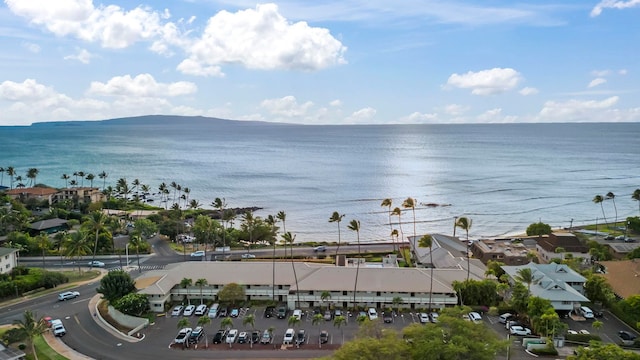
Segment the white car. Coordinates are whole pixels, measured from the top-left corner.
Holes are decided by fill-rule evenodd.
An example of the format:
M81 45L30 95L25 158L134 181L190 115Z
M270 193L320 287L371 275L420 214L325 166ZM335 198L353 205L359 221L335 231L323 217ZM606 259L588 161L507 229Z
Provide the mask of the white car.
M253 259L257 257L253 254L249 253L244 253L246 254L242 254L241 257L243 259Z
M430 317L430 321L433 323L437 323L438 321L439 314L437 312L433 312L429 315Z
M420 313L420 322L424 324L429 322L429 315L426 313Z
M67 291L69 292L64 292L59 294L58 296L58 300L60 301L64 301L78 297L80 294L79 292L75 291Z
M184 310L184 306L180 305L178 305L174 307L172 311L171 316L179 316L181 315L183 310Z
M238 335L238 330L236 329L231 329L227 334L227 336L225 342L228 344L236 343L235 342Z
M531 330L527 328L517 325L515 326L511 326L509 330L511 335L524 336L531 335Z
M369 320L375 320L379 317L378 316L377 312L375 308L369 308L367 313L369 318Z
M567 329L567 334L571 334L574 335L578 334L578 332L574 330L569 329L568 331Z
M184 328L180 330L174 341L175 344L185 343L188 339L192 331L192 328Z
M193 252L189 255L192 257L204 257L205 255L205 251L201 250L200 250Z
M207 311L207 306L204 304L202 304L197 306L195 312L193 313L197 316L203 316Z
M89 267L105 267L105 263L100 261L94 260L95 261L90 261L88 264Z
M294 329L290 328L288 329L287 329L284 335L283 342L283 344L291 344L293 341L295 333Z
M588 335L591 333L588 330L584 329L580 330L579 329L579 334Z
M467 315L469 315L470 320L476 323L481 322L482 322L482 316L477 312L471 312Z
M196 308L196 306L194 305L188 305L184 310L183 315L186 316L192 316Z

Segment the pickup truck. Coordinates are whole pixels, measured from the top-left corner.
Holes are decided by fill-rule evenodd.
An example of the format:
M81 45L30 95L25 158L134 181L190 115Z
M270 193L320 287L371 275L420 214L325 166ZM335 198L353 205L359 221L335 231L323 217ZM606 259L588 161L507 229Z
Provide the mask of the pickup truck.
M61 337L65 335L66 334L66 330L61 320L60 319L56 319L51 321L51 327L53 332L55 336Z

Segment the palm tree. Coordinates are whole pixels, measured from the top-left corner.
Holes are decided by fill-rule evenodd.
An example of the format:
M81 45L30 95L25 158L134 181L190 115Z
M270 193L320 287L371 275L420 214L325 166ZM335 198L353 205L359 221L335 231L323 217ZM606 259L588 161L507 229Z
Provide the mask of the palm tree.
M456 222L456 226L461 228L461 229L465 230L466 234L466 243L467 250L466 248L467 262L467 281L469 280L470 274L470 267L469 244L469 231L472 225L472 221L470 218L464 217L459 217Z
M601 209L605 223L607 226L608 228L608 225L605 214L603 206L604 199L602 195L596 195L593 199L592 201L597 204L600 204L601 208Z
M190 322L188 318L184 317L178 321L176 325L177 329L180 329L191 326L190 325Z
M72 232L63 245L64 249L65 256L71 258L75 258L79 260L81 257L91 253L91 243L88 234L83 228L78 231ZM77 261L79 273L82 271L80 261Z
M356 232L357 236L358 254L355 279L354 283L353 304L355 310L356 305L356 301L357 285L359 273L360 257L361 253L360 244L359 234L360 228L360 223L359 221L354 219L349 223L348 228L349 229Z
M90 215L88 222L88 228L95 232L95 239L93 255L92 260L92 265L95 260L97 252L99 236L99 232L106 230L107 217L100 211L93 211Z
M249 237L248 250L250 250L250 247L253 242L253 232L255 225L255 219L252 211L248 211L244 213L243 218L243 224L249 234Z
M218 210L220 219L222 225L223 247L223 251L222 256L224 260L224 255L226 244L226 239L225 216L225 208L227 204L226 203L225 198L221 198L217 197L211 204L214 208Z
M343 345L344 343L344 335L342 327L344 325L346 325L347 321L345 317L343 316L336 316L333 323L334 327L336 327L341 330L342 340Z
M81 187L84 187L84 178L85 174L84 171L78 171L77 174L81 179Z
M25 186L24 182L23 184L22 181L23 179L21 175L18 175L15 179L16 183L17 181L16 188L24 188Z
M617 227L617 218L618 214L617 213L617 209L615 201L615 194L612 192L608 192L606 195L606 199L608 200L612 200L614 207L615 214L615 218L614 227Z
M276 218L272 215L268 215L267 219L264 221L271 226L271 232L270 236L273 243L272 266L272 301L276 302L275 301L275 269L276 247L276 241L275 237L276 231L276 226L275 226L277 222Z
M531 268L522 268L517 271L516 280L523 283L527 284L527 289L530 294L530 288L531 284L535 282L535 279L532 271Z
M14 177L16 174L16 172L13 166L10 166L5 169L5 173L10 177L10 189L13 189Z
M633 200L638 201L639 209L639 213L640 211L640 189L635 189L631 197L632 197Z
M175 203L176 197L177 188L179 185L174 181L173 181L169 184L169 188L170 187L174 189L174 194L172 199L173 203Z
M253 314L248 314L243 320L243 326L250 325L253 332L255 329L255 315ZM253 338L254 337L250 336L250 346L252 349L253 345Z
M324 303L327 299L331 298L331 293L328 291L323 291L321 294L321 301ZM327 309L329 308L327 305Z
M312 325L314 326L323 323L324 319L323 315L321 314L315 314L312 319ZM320 336L320 329L318 326L319 334ZM320 341L319 343L319 347L321 347Z
M398 313L400 312L399 307L400 303L401 305L403 301L402 297L397 296L392 299L392 303L396 308L396 312Z
M288 325L295 328L301 323L301 319L297 316L293 316L293 315L288 318Z
M192 199L189 204L189 208L192 209L199 209L201 207L201 203L196 199Z
M45 232L41 232L35 239L38 247L41 250L43 266L43 270L46 267L45 262L45 255L47 251L50 247L51 246L51 242L49 237Z
M95 175L91 173L90 173L86 175L85 179L89 181L90 181L90 187L93 188L93 182L95 178Z
M403 208L408 209L412 209L413 215L413 233L414 242L411 242L410 243L411 246L415 254L415 248L414 243L416 241L417 241L416 236L416 223L415 210L415 206L416 202L414 198L408 197L402 204Z
M391 210L392 204L392 199L390 198L384 198L381 204L382 207L387 207L388 209L388 218L390 230L393 231L392 222L391 224L392 208ZM392 237L391 239L393 242L393 235L390 236ZM394 252L395 250L395 242L394 244Z
M140 246L144 243L144 240L140 234L136 232L130 236L129 242L134 246L136 250L136 254L138 269L139 272L141 272L140 260L139 251Z
M65 182L65 188L68 188L68 181L70 177L69 175L65 173L66 174L62 174L61 179L63 179Z
M396 244L398 241L398 239L399 233L397 229L392 229L391 234L390 233L393 243L394 252L397 251L396 248Z
M106 179L108 176L108 174L104 171L103 171L98 174L98 177L103 180L103 191L106 187Z
M283 225L283 233L286 233L286 214L284 211L280 211L276 214L276 218L281 221L282 221ZM286 259L286 242L285 244L285 253L284 255ZM293 258L293 247L291 247L292 254L291 255Z
M210 324L211 324L212 320L207 315L203 315L198 318L197 325L200 326L205 327ZM208 348L208 337L206 336L204 336L205 340L205 348ZM195 346L197 349L197 344Z
M192 279L188 278L183 278L180 282L179 286L184 289L186 289L191 286L192 286L193 282ZM185 297L188 302L188 304L190 304L190 300L187 294Z
M293 251L292 253L291 260L291 264L294 276L294 279L296 284L296 288L297 302L296 306L299 306L300 302L300 291L298 285L298 280L297 276L296 269L293 258ZM293 243L295 239L296 235L292 234L289 232L284 232L286 233L282 234L282 238L285 243L289 242L293 244ZM285 248L286 250L286 246L285 244Z
M432 248L433 243L433 239L431 235L424 235L420 240L420 242L419 242L421 246L429 247L430 252L430 279L429 302L429 313L431 313L432 301L433 279L433 271L434 267L432 253L433 249Z
M233 327L233 320L232 318L227 316L228 317L223 318L221 322L221 327L225 327L228 330Z
M29 186L32 187L36 184L37 175L39 174L39 170L36 168L29 168L26 175L30 180Z
M336 222L338 227L338 235L339 239L337 248L336 249L336 253L335 258L336 264L337 266L337 258L341 242L341 238L340 223L345 215L343 214L338 214L340 213L336 211L335 210L329 220L330 223Z
M392 211L392 213L391 214L398 217L398 223L400 231L400 237L403 238L403 242L404 240L404 234L403 234L401 218L402 212L400 208L399 207L395 207Z
M203 298L203 287L208 285L208 281L204 278L200 278L196 280L195 285L199 287L200 289L201 304L203 304L204 303Z
M37 319L37 314L29 310L26 310L23 315L23 319L21 320L18 319L13 321L13 324L17 326L18 331L27 339L31 347L32 354L36 360L38 359L37 353L35 349L34 340L37 336L41 335L47 328L46 324L42 318Z

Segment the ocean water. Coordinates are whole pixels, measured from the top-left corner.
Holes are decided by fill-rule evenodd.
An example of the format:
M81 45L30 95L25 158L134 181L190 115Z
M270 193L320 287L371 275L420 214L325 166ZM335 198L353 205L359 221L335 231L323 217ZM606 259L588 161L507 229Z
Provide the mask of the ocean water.
M104 170L109 174L106 183L114 186L118 178L137 179L156 190L161 182L175 182L191 189L190 198L199 200L207 209L216 197L225 197L229 207L257 206L263 208L254 215L265 217L283 210L286 214L286 229L296 235L296 241L337 241L337 225L327 221L334 210L346 215L341 226L342 241L356 242L356 234L346 228L352 218L361 221L360 239L364 242L388 241L391 233L387 208L380 205L384 198L392 198L394 207L401 206L405 198L414 197L418 205L415 210L416 233L452 233L455 216L467 216L473 220L469 238L505 236L521 233L533 222L542 221L556 228L604 222L601 207L591 201L598 194L614 193L618 219L639 215L638 202L631 199L632 192L640 186L640 123L430 125L343 126L308 126L251 122L220 121L202 118L148 117L149 118L96 122L46 123L25 127L0 127L0 167L12 166L24 177L28 168L39 168L37 182L63 188L62 174L82 171L96 175L94 186L103 186L97 174ZM405 235L413 235L413 212L408 210L401 215L402 229ZM614 201L606 200L603 205L607 221L612 222L615 217ZM398 218L393 216L391 226L399 230ZM3 183L8 186L8 178L5 173Z

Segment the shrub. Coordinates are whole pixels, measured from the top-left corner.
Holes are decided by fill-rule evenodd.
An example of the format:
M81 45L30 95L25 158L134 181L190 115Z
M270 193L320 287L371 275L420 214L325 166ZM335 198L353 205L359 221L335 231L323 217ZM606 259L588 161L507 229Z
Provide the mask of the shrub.
M4 341L8 344L10 344L25 340L26 339L26 335L20 329L16 328L12 328L8 330L3 334L2 339Z

